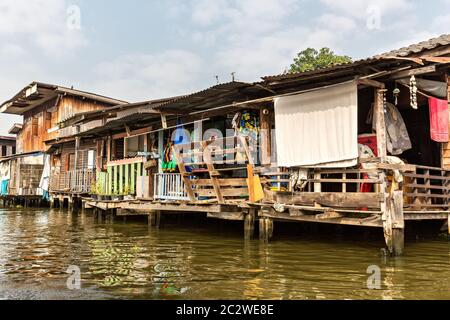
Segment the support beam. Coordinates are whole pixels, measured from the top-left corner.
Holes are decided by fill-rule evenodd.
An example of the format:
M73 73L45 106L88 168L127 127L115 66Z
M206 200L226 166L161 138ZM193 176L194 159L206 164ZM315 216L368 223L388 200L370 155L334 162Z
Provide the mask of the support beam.
M358 82L358 84L366 85L367 86L376 88L381 89L385 89L385 84L381 82L375 80L369 79L359 79Z
M260 217L259 224L259 230L260 240L264 242L264 243L268 243L273 236L274 225L273 220L273 219L266 217Z
M405 226L403 212L403 191L395 191L387 197L386 207L386 211L383 217L383 226L386 244L390 253L394 256L399 256L403 255L404 251L404 232Z
M394 73L389 77L389 80L395 80L404 78L408 78L414 75L415 76L423 74L431 73L436 72L436 67L437 66L433 65L432 66L428 66L409 70L405 70Z
M447 221L448 233L450 236L450 215L449 213Z
M261 164L264 166L271 166L271 130L272 126L271 121L271 114L269 108L265 108L260 111L261 134L260 141L261 139Z
M384 90L376 89L374 93L375 93L374 109L374 115L376 118L377 147L378 153L378 157L381 158L382 162L386 162L385 161L387 154L387 146L386 148L387 141L386 126L385 122L384 103Z
M167 129L168 127L167 119L165 114L161 114L161 118L162 126L163 129Z

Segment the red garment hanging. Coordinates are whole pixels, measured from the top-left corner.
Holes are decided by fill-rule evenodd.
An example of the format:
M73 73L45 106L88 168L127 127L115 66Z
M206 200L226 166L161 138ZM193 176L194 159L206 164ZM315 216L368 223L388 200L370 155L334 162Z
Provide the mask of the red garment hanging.
M437 142L449 142L449 113L448 104L447 100L443 100L430 97L429 100L430 122L431 139Z

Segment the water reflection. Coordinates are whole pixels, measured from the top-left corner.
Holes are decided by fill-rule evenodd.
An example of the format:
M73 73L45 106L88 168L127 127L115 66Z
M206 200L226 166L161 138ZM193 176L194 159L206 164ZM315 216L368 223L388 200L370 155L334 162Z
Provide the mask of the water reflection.
M69 214L63 211L31 210L0 210L0 299L228 299L450 299L450 244L444 239L407 243L407 256L396 259L385 258L380 252L381 243L370 240L366 242L349 239L326 239L322 237L308 238L297 235L283 236L268 244L262 244L257 241L245 241L239 232L218 231L210 226L167 225L161 230L149 230L145 222L114 223L110 220L98 222L89 214ZM67 277L66 270L69 265L78 265L82 273L82 290L73 292L66 288ZM380 266L382 275L381 290L367 290L367 268L371 265Z

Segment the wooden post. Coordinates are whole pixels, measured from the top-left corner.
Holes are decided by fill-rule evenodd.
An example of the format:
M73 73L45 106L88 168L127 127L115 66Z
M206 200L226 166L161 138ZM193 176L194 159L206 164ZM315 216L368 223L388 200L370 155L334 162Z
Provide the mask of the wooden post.
M386 244L390 253L395 256L399 256L403 255L404 251L404 233L405 225L403 211L403 191L395 191L387 197L386 206L386 212L383 217L383 226Z
M450 213L448 216L447 225L448 229L448 233L450 236Z
M265 241L266 237L265 219L264 217L260 217L259 220L259 235L260 241Z
M274 227L273 220L273 219L265 217L260 217L260 223L259 228L260 236L260 240L266 242L264 243L268 243L273 236Z
M250 209L245 215L244 228L244 234L245 240L249 240L253 238L254 234L255 220L255 211L254 209Z
M320 182L315 182L314 185L314 191L315 193L319 193L322 192L321 189L321 182L319 181ZM321 173L318 171L314 173L314 180L321 180Z
M162 166L164 150L164 133L163 131L159 131L158 136L158 153L159 157L158 162L158 173L163 173Z
M385 119L384 100L384 89L375 89L374 113L374 115L376 118L377 147L378 153L378 157L382 158L382 162L384 162L387 155L387 149L386 145L387 139Z
M76 137L75 142L75 155L74 166L73 170L74 170L73 174L72 181L70 181L70 189L74 188L76 184L77 174L76 175L77 170L79 157L80 141L80 137ZM77 127L77 131L79 131L79 127Z
M260 150L261 155L260 157L262 166L271 166L271 117L269 109L262 109L260 112L261 134L260 137Z

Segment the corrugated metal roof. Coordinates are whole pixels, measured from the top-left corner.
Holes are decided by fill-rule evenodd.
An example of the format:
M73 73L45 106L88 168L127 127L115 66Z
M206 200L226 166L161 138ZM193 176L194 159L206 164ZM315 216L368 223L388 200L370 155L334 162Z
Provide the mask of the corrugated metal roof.
M150 100L141 102L124 104L113 107L106 109L85 112L76 114L69 118L65 119L59 123L61 129L62 128L76 124L78 123L90 121L102 118L109 115L114 118L117 114L117 112L129 110L130 113L134 113L136 109L143 108L147 109L151 108L155 108L175 99L181 98L178 95L177 97L163 98L162 99Z
M20 91L11 99L0 105L0 112L20 115L54 98L59 94L65 94L103 103L113 106L128 103L125 101L116 99L97 94L56 85L49 84L38 82L32 82Z
M314 70L304 72L288 73L262 77L263 81L271 81L280 80L317 75L328 73L340 70L355 68L364 65L369 65L373 63L376 63L389 57L388 59L395 57L406 57L412 54L420 53L420 52L434 49L440 46L449 45L450 43L450 34L446 34L424 41L402 48L371 57L348 63L340 64Z
M168 101L154 104L135 104L134 108L122 114L122 116L110 119L105 125L94 128L81 132L78 136L83 136L99 134L117 129L123 131L124 125L141 124L149 121L153 119L160 121L160 113L171 114L177 116L186 114L200 110L204 110L214 106L220 106L248 99L248 94L259 94L269 91L259 85L241 82L231 82L216 85L204 90L189 95L166 99ZM85 122L82 119L79 123Z
M381 58L387 56L407 57L413 54L419 53L426 50L431 50L441 46L450 45L450 34L444 34L444 35L414 44L398 49L375 56L377 58Z

